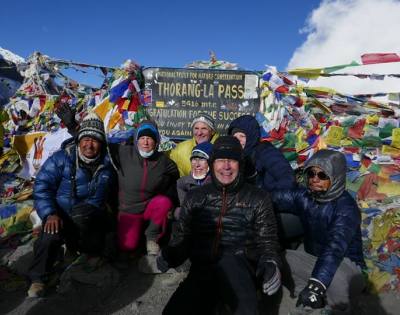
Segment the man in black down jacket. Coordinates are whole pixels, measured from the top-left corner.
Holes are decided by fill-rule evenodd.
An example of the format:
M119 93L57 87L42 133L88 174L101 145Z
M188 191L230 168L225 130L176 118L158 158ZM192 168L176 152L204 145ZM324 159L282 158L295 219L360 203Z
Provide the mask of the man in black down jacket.
M230 136L217 138L209 161L213 182L189 192L182 206L179 220L169 245L159 255L157 263L160 270L165 271L172 267L177 267L189 257L192 264L188 276L181 284L172 296L165 308L163 314L212 314L217 304L222 301L234 314L257 314L257 278L259 278L264 294L273 295L280 288L280 262L276 223L269 194L245 182L242 172L243 162L243 151L238 140Z

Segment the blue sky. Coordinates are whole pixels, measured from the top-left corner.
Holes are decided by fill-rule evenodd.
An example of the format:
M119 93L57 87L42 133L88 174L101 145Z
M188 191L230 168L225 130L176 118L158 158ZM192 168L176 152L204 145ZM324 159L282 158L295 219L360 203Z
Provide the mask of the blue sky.
M26 58L34 51L39 51L53 58L117 67L130 58L145 66L181 67L196 60L209 60L209 50L214 50L218 59L238 63L242 68L250 70L264 70L266 65L275 65L280 71L300 67L325 67L357 61L363 53L400 53L400 47L397 40L400 27L400 0L288 0L272 1L236 0L170 1L74 0L65 1L49 0L6 0L1 2L0 37L0 46ZM382 81L362 80L350 77L335 77L309 81L309 85L326 86L344 93L399 92L399 79L386 79ZM345 69L345 72L368 73L400 73L400 63L385 64ZM66 73L81 82L96 85L101 83L100 72L84 74L70 71Z
M145 66L181 67L195 60L209 60L208 50L214 50L218 59L237 63L243 68L251 70L264 70L266 64L273 65L282 70L286 68L293 53L306 39L306 35L299 33L313 9L318 8L320 1L313 0L301 1L239 1L235 0L227 1L208 0L202 1L123 1L119 0L107 1L72 1L15 1L2 2L1 9L3 13L0 22L0 46L26 58L34 51L39 51L54 58L111 66L118 66L128 59L133 59Z

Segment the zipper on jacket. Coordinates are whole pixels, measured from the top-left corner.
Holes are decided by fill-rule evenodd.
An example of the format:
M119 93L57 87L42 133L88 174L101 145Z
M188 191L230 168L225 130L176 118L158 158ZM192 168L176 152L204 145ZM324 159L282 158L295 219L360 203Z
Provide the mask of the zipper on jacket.
M140 192L140 196L142 201L145 201L145 196L144 191L147 181L148 162L147 159L143 159L143 175L141 183Z
M214 242L213 251L214 257L216 257L218 252L219 244L220 241L223 228L222 220L224 215L225 215L227 208L226 193L226 189L224 186L222 189L222 207L219 215L217 224L216 237Z

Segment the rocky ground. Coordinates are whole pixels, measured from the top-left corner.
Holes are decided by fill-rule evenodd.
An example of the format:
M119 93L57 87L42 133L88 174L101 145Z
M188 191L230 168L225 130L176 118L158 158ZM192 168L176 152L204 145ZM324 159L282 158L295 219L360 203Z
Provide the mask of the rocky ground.
M27 298L26 293L29 284L23 278L15 276L5 279L0 272L0 314L21 314L40 315L55 314L59 315L74 314L103 315L107 314L126 315L152 315L161 314L163 308L178 285L177 283L168 283L176 275L172 273L162 274L144 274L138 270L154 268L154 264L143 259L131 258L122 262L112 264L108 263L98 265L94 268L88 268L88 264L82 264L69 267L60 278L56 279L44 298ZM364 294L357 303L357 311L353 314L368 315L399 314L400 304L400 295L393 292L379 295ZM277 315L297 315L294 311L295 299L290 298L288 290L283 289L281 297L277 297L277 301L268 306L268 314ZM8 257L13 270L20 274L25 272L31 258L31 247L27 245L18 252ZM321 312L315 312L311 314L321 314Z

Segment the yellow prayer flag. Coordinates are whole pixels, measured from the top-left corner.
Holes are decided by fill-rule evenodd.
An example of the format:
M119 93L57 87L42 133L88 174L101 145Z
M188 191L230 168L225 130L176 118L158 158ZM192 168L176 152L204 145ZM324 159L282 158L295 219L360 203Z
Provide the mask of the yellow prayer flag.
M326 144L334 146L340 146L342 140L344 136L343 128L338 126L332 125L331 127L330 125L327 135L325 136L325 140Z
M109 121L107 130L109 130L113 129L120 119L121 119L122 115L118 112L120 111L116 111L111 117Z
M19 210L16 214L16 219L15 217L16 222L30 222L29 217L29 216L33 209L33 205L28 204L19 209Z
M349 138L345 138L340 141L340 145L344 147L348 146L352 146L353 144L352 140Z
M377 192L385 194L390 197L400 195L400 186L397 182L393 182L388 180L381 180L381 178L378 182Z
M44 132L37 132L33 133L29 133L24 135L17 135L12 137L12 148L16 150L20 157L24 159L34 143L35 139L41 136L43 137L47 134Z
M113 104L109 102L109 97L107 97L100 103L96 105L93 109L94 112L103 120L108 112L113 108Z
M294 68L296 69L289 70L288 73L292 75L296 75L297 76L306 78L315 79L319 77L323 70L323 68Z
M391 145L396 148L399 148L400 150L400 128L396 128L392 129L392 141Z
M374 270L368 274L368 279L370 283L370 289L372 293L379 293L383 286L390 281L391 277L390 273L385 272L381 272L378 268L374 268Z
M388 155L393 156L391 157L396 156L400 156L400 149L395 148L387 145L382 145L382 153Z
M320 138L319 136L317 142L315 146L315 150L318 151L322 149L326 149L327 147L327 145L324 139L320 136Z
M379 117L380 118L377 114L372 114L374 115L368 115L366 118L367 125L368 124L377 125L379 121Z
M262 98L266 98L271 92L268 90L266 89L262 91L260 97Z
M55 103L54 99L50 98L47 97L46 100L45 104L44 104L42 112L45 112L50 111L54 109L54 105Z
M296 152L299 152L309 147L309 145L305 140L304 142L305 135L306 137L305 132L303 128L298 128L296 131L296 142L295 146L296 148Z

